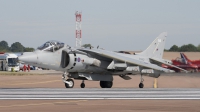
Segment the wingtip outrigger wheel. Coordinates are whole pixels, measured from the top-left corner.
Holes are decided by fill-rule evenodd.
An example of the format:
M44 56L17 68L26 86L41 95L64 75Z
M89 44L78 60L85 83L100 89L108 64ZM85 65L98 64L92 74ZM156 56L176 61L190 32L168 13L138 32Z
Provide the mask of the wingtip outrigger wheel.
M141 82L139 85L139 88L143 88L144 86L143 82L142 84Z
M141 75L141 82L139 84L139 88L143 88L144 86L143 82L144 80L142 77L142 73Z

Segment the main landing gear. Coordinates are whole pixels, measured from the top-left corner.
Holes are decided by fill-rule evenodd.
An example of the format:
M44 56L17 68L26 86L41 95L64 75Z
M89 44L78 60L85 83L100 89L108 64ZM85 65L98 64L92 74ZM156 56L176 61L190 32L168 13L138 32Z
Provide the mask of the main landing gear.
M65 87L68 88L73 88L74 87L74 83L73 79L67 79L66 81L66 77L71 77L68 75L67 74L65 71L62 76L62 79L65 84ZM113 82L111 81L100 81L100 87L103 88L112 88ZM85 86L84 79L80 85L81 88L85 88Z
M144 80L142 77L142 73L141 75L141 82L139 84L139 88L143 88L144 86L143 82Z
M111 88L113 84L113 82L111 81L100 81L100 84L101 88Z
M111 81L100 81L100 84L101 88L111 88L113 84L113 82ZM85 88L85 85L84 80L83 80L80 86L81 88Z

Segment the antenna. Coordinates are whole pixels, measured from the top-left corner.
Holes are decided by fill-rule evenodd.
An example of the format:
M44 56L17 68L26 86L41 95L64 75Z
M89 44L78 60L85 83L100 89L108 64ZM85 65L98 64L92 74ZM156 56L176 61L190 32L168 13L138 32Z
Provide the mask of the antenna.
M77 11L75 12L76 20L76 47L81 47L81 39L82 35L81 28L81 22L82 18L81 20L82 14L82 13Z

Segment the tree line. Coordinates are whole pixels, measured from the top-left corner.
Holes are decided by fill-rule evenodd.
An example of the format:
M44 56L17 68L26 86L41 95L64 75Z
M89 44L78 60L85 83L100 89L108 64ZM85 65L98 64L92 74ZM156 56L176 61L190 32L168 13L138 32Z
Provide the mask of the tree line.
M9 47L7 42L3 40L4 41L0 41L0 52L32 52L36 49L29 47L24 47L20 42L16 42L10 45L12 46Z
M178 52L200 52L200 45L196 46L192 44L186 44L188 45L183 45L179 47L176 45L174 45L168 50L165 51Z
M12 46L9 47L7 42L3 40L4 41L0 41L0 52L32 52L36 49L29 47L24 47L20 42L16 42L10 45ZM196 46L192 44L186 44L188 45L183 45L179 47L177 45L173 45L169 50L165 49L165 51L178 52L200 52L200 45ZM90 44L85 44L81 46L84 47L89 47L93 48L94 47Z

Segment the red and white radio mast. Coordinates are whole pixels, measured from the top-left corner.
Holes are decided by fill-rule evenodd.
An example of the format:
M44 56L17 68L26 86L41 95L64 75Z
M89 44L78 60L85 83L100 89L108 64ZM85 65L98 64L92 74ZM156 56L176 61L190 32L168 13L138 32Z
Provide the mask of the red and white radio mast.
M81 28L81 22L82 18L81 20L82 14L83 13L76 11L75 15L76 17L76 47L81 47L81 40L82 36L80 35L82 35Z

